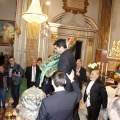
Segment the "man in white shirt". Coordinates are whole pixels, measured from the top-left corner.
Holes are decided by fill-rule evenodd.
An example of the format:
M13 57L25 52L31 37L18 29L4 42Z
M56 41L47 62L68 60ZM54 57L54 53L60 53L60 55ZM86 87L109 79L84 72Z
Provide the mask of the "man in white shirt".
M38 79L39 81L38 77L40 76L41 70L40 71L38 64L37 66L37 62L36 59L33 59L32 61L32 65L27 67L26 70L25 75L27 79L27 88L29 88L33 86L34 86L38 87L39 85Z
M91 72L90 79L90 80L86 88L84 95L84 102L86 102L88 114L88 120L98 120L98 118L101 106L102 104L102 109L104 109L105 110L107 106L107 98L108 98L105 86L104 85L99 79L99 70L94 70Z

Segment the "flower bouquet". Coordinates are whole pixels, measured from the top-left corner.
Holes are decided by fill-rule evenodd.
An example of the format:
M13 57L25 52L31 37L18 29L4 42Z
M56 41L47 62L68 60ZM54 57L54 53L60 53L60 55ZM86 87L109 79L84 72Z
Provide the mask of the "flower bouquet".
M99 70L100 68L100 62L96 62L98 63L92 63L91 65L91 62L88 66L89 71L90 73L94 70Z

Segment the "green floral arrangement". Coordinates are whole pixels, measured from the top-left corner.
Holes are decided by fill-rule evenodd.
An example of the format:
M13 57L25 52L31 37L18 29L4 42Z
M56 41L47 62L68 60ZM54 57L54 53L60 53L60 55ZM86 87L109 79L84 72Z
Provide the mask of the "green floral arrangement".
M90 63L88 66L89 71L90 73L94 70L99 70L100 68L100 62L96 62L98 63Z

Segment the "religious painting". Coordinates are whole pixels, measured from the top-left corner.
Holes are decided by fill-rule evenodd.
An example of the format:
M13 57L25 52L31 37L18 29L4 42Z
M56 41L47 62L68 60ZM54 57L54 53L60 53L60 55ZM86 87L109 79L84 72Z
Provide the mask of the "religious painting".
M82 13L80 14L85 14L87 11L87 6L89 5L88 0L63 0L63 10L64 8L66 12L71 12L75 14Z
M14 30L15 26L15 21L4 20L0 20L0 45L5 46L9 45L9 41L10 39L14 39L15 29Z

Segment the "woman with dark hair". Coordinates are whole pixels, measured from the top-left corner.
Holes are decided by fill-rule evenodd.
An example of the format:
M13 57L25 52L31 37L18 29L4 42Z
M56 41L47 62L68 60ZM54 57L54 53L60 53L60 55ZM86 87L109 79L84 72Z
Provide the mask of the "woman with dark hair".
M37 60L37 65L40 66L42 62L42 58L40 56Z

